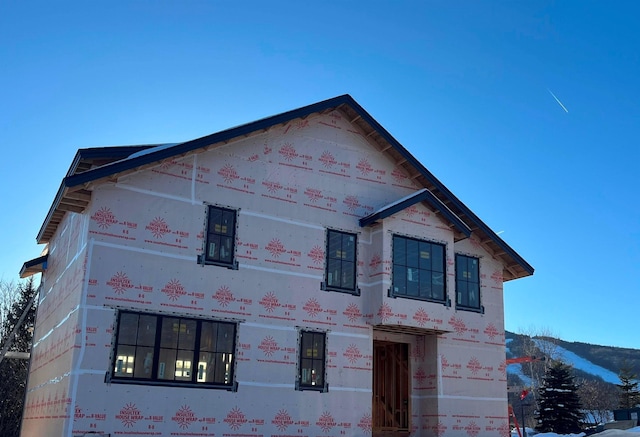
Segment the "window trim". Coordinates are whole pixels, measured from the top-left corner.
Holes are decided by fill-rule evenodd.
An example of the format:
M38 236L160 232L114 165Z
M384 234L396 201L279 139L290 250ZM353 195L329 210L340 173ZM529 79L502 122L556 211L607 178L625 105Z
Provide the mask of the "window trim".
M205 215L204 228L203 250L202 254L198 255L197 260L198 263L204 265L211 265L229 268L229 269L236 270L239 268L236 253L237 247L236 242L238 223L238 210L232 208L214 204L206 204L207 207ZM232 243L231 254L231 262L225 262L217 260L208 259L207 255L209 242L209 219L213 208L225 212L223 211L233 212L234 218L233 234L231 239Z
M325 235L326 240L325 247L325 257L324 280L321 284L321 289L325 291L329 291L340 292L360 296L360 290L358 286L358 237L357 233L350 232L332 228L327 228ZM354 238L354 245L353 260L347 260L347 262L353 262L353 288L334 286L336 285L329 285L328 277L329 273L330 245L331 240L330 235L332 233L340 234L341 238L345 236L350 236Z
M114 317L114 326L109 364L105 377L105 384L126 384L156 386L184 387L193 388L218 389L237 392L238 385L236 380L238 323L234 321L194 317L171 313L142 311L122 308L116 310ZM233 325L232 354L231 362L229 366L230 382L226 384L218 382L196 382L198 371L191 367L192 374L191 381L180 381L164 379L159 379L157 375L159 367L162 329L162 320L171 318L187 321L195 321L197 325L194 343L192 363L195 363L200 353L200 341L203 323L212 323L228 325ZM118 339L121 327L121 318L123 314L132 314L138 316L151 316L156 317L156 329L153 348L152 378L121 377L115 375L116 362L118 355Z
M479 313L484 314L484 307L482 304L481 287L480 276L481 278L480 269L480 257L463 253L456 253L454 258L455 278L455 300L456 310L475 312ZM458 280L458 259L459 257L467 259L474 259L478 262L477 275L478 307L474 306L464 305L458 302L458 287L459 289ZM468 282L477 283L474 281L465 281Z
M448 293L448 288L447 284L448 280L447 269L447 247L446 243L423 239L405 235L394 233L393 232L391 240L391 266L392 270L391 275L391 286L388 290L388 297L409 299L442 304L448 307L452 306ZM438 246L442 248L443 286L443 299L437 299L428 297L414 296L394 292L394 271L395 267L394 246L396 238L401 238L405 240L410 240L422 243Z
M299 330L298 341L298 360L296 372L295 390L300 391L313 391L323 393L329 392L329 385L327 381L328 355L327 332L318 330L304 328ZM302 383L302 375L303 371L302 362L303 358L302 354L303 348L303 338L305 334L318 335L322 335L324 344L322 363L323 384L317 386L305 384Z

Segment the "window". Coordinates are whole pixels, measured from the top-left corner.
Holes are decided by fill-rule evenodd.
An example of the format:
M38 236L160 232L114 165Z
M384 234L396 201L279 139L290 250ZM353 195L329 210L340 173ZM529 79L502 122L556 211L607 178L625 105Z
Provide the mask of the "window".
M300 356L298 380L297 388L300 390L308 390L327 391L327 385L325 379L325 359L326 355L325 348L325 342L326 336L325 332L309 331L302 330L300 336Z
M456 306L470 309L481 310L480 301L479 258L456 254L455 260L456 278Z
M391 297L405 297L446 303L445 270L445 245L393 235L393 259L392 288Z
M237 268L235 261L235 245L236 211L229 209L209 205L208 210L205 252L203 256L203 260L204 264L212 264L226 266L233 268Z
M324 288L328 290L354 292L356 291L356 262L357 242L356 235L354 234L332 230L327 230L326 273L326 282Z
M121 311L118 316L116 341L111 378L112 382L128 382L164 384L170 385L179 384L232 388L235 353L236 326L234 323L195 319L164 315L159 315Z

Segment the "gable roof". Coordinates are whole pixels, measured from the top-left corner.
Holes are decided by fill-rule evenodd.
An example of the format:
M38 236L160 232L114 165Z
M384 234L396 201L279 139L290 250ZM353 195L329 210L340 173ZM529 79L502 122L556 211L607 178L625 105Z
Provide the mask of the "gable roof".
M203 150L235 140L259 134L273 127L286 124L295 119L305 119L311 115L340 111L348 121L358 127L373 146L399 166L403 168L418 185L424 187L425 191L420 190L410 201L426 201L439 212L463 234L470 232L476 234L482 246L491 254L502 261L505 266L503 276L505 281L531 275L534 269L470 210L348 94L336 97L182 143L172 144L79 149L67 175L63 180L53 203L37 237L38 243L47 243L53 236L66 211L82 212L90 202L92 185L100 181L113 180L120 176L155 165L164 160L186 155L197 150ZM389 213L398 202L394 202L388 209L378 212L383 215ZM363 218L365 224L373 218Z
M428 189L424 188L387 205L386 205L373 213L360 219L359 223L361 227L369 226L417 203L424 201L434 208L436 212L440 214L448 221L452 224L455 230L466 238L470 237L471 233L471 229Z

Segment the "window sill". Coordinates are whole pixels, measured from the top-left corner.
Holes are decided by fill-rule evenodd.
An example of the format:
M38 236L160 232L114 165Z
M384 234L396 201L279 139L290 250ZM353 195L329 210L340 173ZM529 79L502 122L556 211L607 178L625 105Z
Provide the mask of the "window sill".
M181 382L170 381L148 380L131 379L111 377L108 374L104 381L108 384L123 384L152 386L173 387L193 388L204 389L210 389L223 390L235 392L238 390L238 383L233 383L232 385L199 383Z
M233 262L229 263L218 262L209 260L206 260L203 255L199 255L197 258L197 263L204 266L205 265L210 265L228 268L228 269L237 270L239 269L238 263L235 259Z
M480 306L479 308L475 307L470 307L458 305L456 305L456 311L462 311L473 312L481 314L484 314L485 312L484 306Z
M400 298L404 299L415 300L437 304L441 304L447 307L451 307L451 303L449 299L441 300L428 298L424 298L419 296L412 296L400 294L393 294L390 289L387 297L394 298Z
M356 290L349 289L345 289L337 287L327 286L325 282L321 282L321 290L331 292L337 292L358 296L360 296L361 293L359 288L354 289Z
M313 391L321 393L325 393L329 391L329 386L330 385L326 384L323 386L310 386L302 385L301 386L299 382L296 382L295 386L295 390L298 391Z

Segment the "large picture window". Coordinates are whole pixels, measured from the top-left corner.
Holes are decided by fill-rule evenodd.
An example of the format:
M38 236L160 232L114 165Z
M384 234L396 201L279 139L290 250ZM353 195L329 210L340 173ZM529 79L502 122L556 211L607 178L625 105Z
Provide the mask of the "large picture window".
M327 237L326 264L326 278L325 289L338 291L357 292L356 281L356 266L357 240L355 234L331 230L327 230Z
M456 254L455 260L456 278L456 306L476 310L481 310L480 297L479 258Z
M310 331L303 330L300 334L299 369L297 388L301 390L311 390L326 391L327 387L325 379L325 364L326 356L325 345L326 335L324 332Z
M234 378L236 324L232 323L125 311L121 311L118 315L115 350L111 378L112 382L129 382L207 386L232 387Z
M445 245L394 235L393 240L393 267L391 296L404 297L442 302L446 302Z
M236 216L237 212L234 210L210 205L208 208L205 252L203 258L205 264L216 264L235 268L235 244Z

